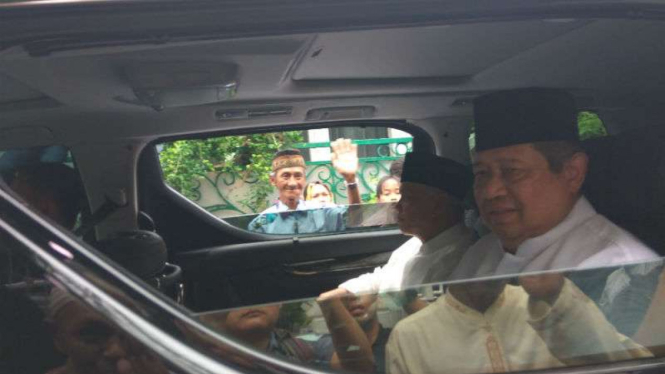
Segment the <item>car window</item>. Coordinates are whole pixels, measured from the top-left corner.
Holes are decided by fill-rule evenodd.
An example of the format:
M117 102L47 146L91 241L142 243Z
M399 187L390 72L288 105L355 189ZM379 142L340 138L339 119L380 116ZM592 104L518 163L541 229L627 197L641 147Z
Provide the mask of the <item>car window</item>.
M612 363L663 356L663 330L665 326L660 317L665 289L662 260L637 265L565 272L553 272L452 283L429 284L394 292L331 295L323 294L317 298L199 313L199 319L214 329L229 335L251 346L258 347L254 334L263 334L270 342L266 349L272 355L316 367L350 371L414 373L418 372L473 373L560 368ZM408 319L408 306L420 303L424 308ZM478 354L473 356L465 354L471 349Z
M99 218L86 226L83 190L65 174L78 176L75 161L65 146L0 151L0 210L0 372L67 374L102 373L371 373L410 374L514 372L557 373L661 372L665 366L665 171L662 68L665 3L641 1L520 2L337 2L263 2L150 2L68 2L46 1L47 8L13 6L3 19L0 59L0 143L40 144L62 140L84 155L90 197L103 206L91 215ZM413 123L412 134L382 126L397 118ZM97 231L99 242L80 237L77 227ZM111 199L126 202L117 212ZM467 148L468 124L474 124ZM51 220L34 219L36 211Z
M212 358L244 371L262 371L274 366L247 356L247 350L265 354L281 361L326 371L383 373L406 372L481 373L489 367L506 371L559 368L571 368L618 363L623 365L664 355L665 325L661 318L665 301L665 264L658 260L631 265L559 272L544 272L469 281L426 284L391 292L343 294L329 292L314 298L199 312L192 316L211 330L239 344L207 334L185 320L168 323L173 329L161 328L170 338L176 338ZM1 272L2 315L0 348L2 367L11 372L34 373L76 373L81 366L92 372L128 372L155 373L184 372L165 351L139 341L129 322L123 324L96 309L107 304L100 291L139 315L152 316L156 327L163 325L158 310L153 311L95 275L74 257L64 256L65 261L98 288L83 298L70 292L58 282L60 269L34 262L27 247L0 230L0 241L4 260ZM417 315L407 318L407 305L423 304ZM484 354L468 356L469 348ZM60 246L59 253L70 253ZM51 249L59 246L51 242Z
M316 369L346 372L445 372L478 373L501 369L505 371L581 367L618 363L623 365L664 355L665 325L661 319L665 301L665 266L661 259L637 264L560 272L543 272L451 282L424 284L399 290L353 294L343 291L326 292L318 297L220 310L199 311L191 316L226 339L208 334L186 320L170 320L159 307L145 305L101 277L84 258L51 240L42 250L59 255L61 261L96 287L74 294L61 284L70 276L50 258L45 262L36 261L24 244L8 234L3 220L0 241L4 262L0 270L2 307L0 351L3 367L11 372L34 373L77 373L73 367L83 367L92 372L126 372L131 369L144 373L184 372L175 362L180 361L153 343L146 345L132 323L106 308L112 305L106 297L147 318L172 339L177 339L212 358L244 371L264 371L274 365L246 355L252 351L283 361ZM418 311L408 318L409 306L420 304ZM471 349L480 354L472 356L465 354Z
M404 131L382 127L336 127L305 130L178 140L158 144L157 148L165 182L176 191L224 221L244 230L272 235L323 234L396 227L393 205L399 200L399 175L403 156L412 149L412 136Z
M2 318L0 325L0 366L3 372L20 373L77 373L81 372L102 373L137 372L157 374L180 371L172 367L153 350L132 336L130 331L96 309L100 305L94 305L67 290L59 280L59 274L35 258L25 246L28 241L20 242L0 229L0 255L3 259L0 268L0 314ZM130 300L120 291L107 288L116 300L137 311ZM51 248L58 248L63 253L71 253L51 241ZM79 267L80 274L88 273L87 269ZM102 297L98 294L93 297Z
M126 275L136 270L128 265L129 271L123 275L110 267L109 260L68 235L42 229L34 222L25 220L24 208L19 208L0 190L2 208L0 220L0 313L0 367L3 372L36 374L51 373L141 373L156 374L179 373L210 373L227 372L230 366L236 370L254 369L260 372L271 372L280 367L279 362L255 356L253 349L225 337L227 333L220 334L200 323L187 311L170 303L152 288L161 289L159 284L142 283L135 276L132 281Z

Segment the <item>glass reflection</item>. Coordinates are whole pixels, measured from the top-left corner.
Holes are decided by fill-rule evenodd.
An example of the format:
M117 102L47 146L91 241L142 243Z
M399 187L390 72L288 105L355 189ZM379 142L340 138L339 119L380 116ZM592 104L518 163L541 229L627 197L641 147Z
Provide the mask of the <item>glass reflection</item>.
M154 374L167 373L166 368L156 356L105 318L64 291L59 289L53 289L49 298L47 313L47 319L51 327L55 346L66 358L65 364L50 371L49 374L117 373L149 373Z
M398 292L354 294L338 289L323 294L316 299L202 314L199 318L216 330L265 352L296 362L319 367L346 371L384 373L477 373L529 370L609 363L663 356L665 344L662 319L665 285L662 260L617 267L563 272L553 272L461 282L428 284ZM401 302L409 295L423 305L421 309L406 317ZM307 317L291 312L287 316L295 323L280 323L280 310L302 310ZM370 347L369 351L344 360L340 358L349 351Z
M446 293L435 302L395 327L387 347L387 370L392 373L446 372L467 373L528 370L611 362L652 356L651 352L617 331L596 305L562 274L552 273L526 276L508 280L504 279L451 285Z
M364 331L354 318L369 319L371 311L370 305L362 306L353 295L339 295L335 293L320 295L316 302L330 333L323 335L313 335L305 336L278 326L282 305L267 305L203 314L200 319L218 332L231 336L239 341L256 349L296 363L315 365L321 367L357 372L374 372L374 365L370 345ZM251 364L224 347L216 346L215 350L220 356L234 360L238 365L251 368Z

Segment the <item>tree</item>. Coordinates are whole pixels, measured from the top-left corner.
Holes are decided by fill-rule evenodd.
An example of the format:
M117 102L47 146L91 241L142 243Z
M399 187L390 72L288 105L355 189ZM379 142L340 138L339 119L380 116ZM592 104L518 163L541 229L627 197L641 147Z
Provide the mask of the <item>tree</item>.
M224 173L231 183L239 179L251 184L250 194L244 204L253 211L261 210L266 204L266 199L272 191L272 187L269 182L272 158L275 152L303 141L304 137L300 131L287 131L289 132L269 133L199 139L181 140L163 144L159 157L165 181L173 188L191 200L197 201L200 197L198 189L201 183L201 179L206 177L209 172L217 172Z

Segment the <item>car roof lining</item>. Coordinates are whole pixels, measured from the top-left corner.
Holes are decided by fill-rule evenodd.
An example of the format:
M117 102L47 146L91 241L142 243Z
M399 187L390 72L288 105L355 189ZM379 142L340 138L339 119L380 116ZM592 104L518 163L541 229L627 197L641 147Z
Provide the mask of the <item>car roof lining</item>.
M474 76L480 72L506 59L585 25L591 21L572 20L564 22L548 22L540 20L527 21L433 26L428 27L329 33L319 35L310 49L310 53L298 67L293 76L295 81L315 79L370 79L452 77ZM475 42L482 39L483 43Z
M133 138L144 138L233 128L302 123L308 109L353 105L375 106L377 119L416 119L470 115L470 108L453 106L454 99L469 98L486 91L519 86L553 86L567 88L579 95L593 97L600 101L618 90L646 100L663 92L665 76L655 74L665 56L661 35L665 34L665 24L659 21L604 20L541 20L433 26L379 30L246 38L170 45L70 51L36 58L14 49L0 53L0 78L13 84L0 84L0 104L10 104L28 98L43 98L27 110L17 110L15 106L0 105L1 128L24 126L46 127L52 130L55 139L70 142ZM186 66L188 61L238 64L239 89L234 99L216 104L170 108L162 112L129 103L136 95L121 73L122 66L138 61L177 61ZM292 115L220 122L214 119L214 111L223 108L248 108L262 105L288 105L293 107ZM521 38L509 52L501 39L526 33L541 36ZM495 50L483 49L483 41L499 44ZM446 62L446 50L455 57ZM343 45L353 47L344 55ZM466 66L462 63L470 58L475 61ZM496 40L486 37L487 33L498 36ZM410 45L400 54L399 46ZM459 56L468 48L468 56Z

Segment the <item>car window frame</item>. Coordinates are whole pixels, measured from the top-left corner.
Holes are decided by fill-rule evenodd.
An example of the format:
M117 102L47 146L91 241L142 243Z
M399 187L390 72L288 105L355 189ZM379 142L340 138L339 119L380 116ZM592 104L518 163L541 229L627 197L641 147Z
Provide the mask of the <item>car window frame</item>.
M386 231L394 233L395 228L379 230L371 229L348 232L313 233L309 234L287 235L273 235L254 232L234 226L210 213L172 188L165 182L156 147L158 144L180 140L192 140L228 136L233 136L271 132L277 132L275 127L262 126L248 129L199 133L184 135L170 136L157 138L146 144L139 157L141 159L146 158L138 169L138 175L139 185L151 184L150 188L156 188L173 202L222 232L236 237L245 243L281 240L293 240L300 237L307 238L324 237ZM306 130L320 128L343 127L384 127L397 129L410 133L413 138L413 149L423 152L435 153L436 148L432 136L425 130L405 120L345 120L343 121L326 121L301 124L280 126L278 131ZM139 207L142 203L142 198L147 191L139 189ZM146 184L146 178L154 179ZM153 173L145 174L151 168Z

